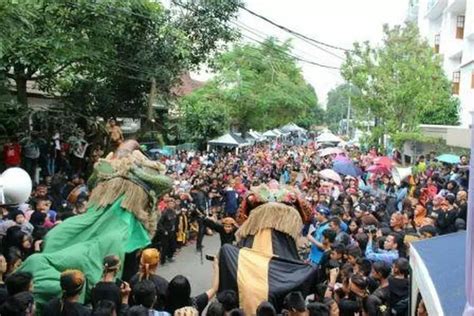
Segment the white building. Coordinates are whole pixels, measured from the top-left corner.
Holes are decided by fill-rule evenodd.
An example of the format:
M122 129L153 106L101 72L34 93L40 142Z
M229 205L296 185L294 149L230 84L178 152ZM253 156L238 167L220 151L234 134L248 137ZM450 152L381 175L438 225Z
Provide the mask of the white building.
M409 0L409 7L407 16L407 20L416 23L420 30L421 35L425 37L436 52L441 55L443 62L443 67L446 74L452 81L452 87L453 93L459 97L461 105L461 114L460 112L461 125L466 126L471 123L471 117L470 112L474 110L474 0Z

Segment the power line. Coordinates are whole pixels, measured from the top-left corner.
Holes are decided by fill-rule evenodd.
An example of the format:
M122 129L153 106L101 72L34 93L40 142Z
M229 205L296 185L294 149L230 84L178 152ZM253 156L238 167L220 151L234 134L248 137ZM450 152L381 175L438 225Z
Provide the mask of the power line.
M318 49L323 51L330 55L342 60L345 60L345 58L338 55L312 42L298 36L293 35L294 38L299 39L312 46L318 48ZM265 34L263 35L267 37L269 36L261 31L260 31L245 24L240 21L234 21L239 24L241 24L238 26L242 27L247 30L247 31L252 33L257 32L261 34ZM307 52L301 51L302 52L309 55Z
M316 66L323 67L323 68L339 70L340 68L332 66L322 64L317 62L311 61L301 57L292 55L282 50L279 52L282 52L288 56L289 56L299 61ZM175 4L185 9L190 10L195 12L194 10L188 7L177 1L173 1ZM264 45L268 47L265 43L261 42L260 41L253 38L251 38L242 34L242 36L246 37L262 45Z
M232 24L235 25L243 30L244 30L255 35L264 40L266 40L269 36L266 34L250 27L238 21L231 21ZM312 58L316 58L315 56L308 53L304 51L300 50L295 50L296 52L300 52L309 56ZM244 37L246 36L244 34L240 34ZM295 55L297 57L301 58L301 56ZM260 35L260 34L264 34L265 35Z
M280 52L281 53L285 54L290 57L301 62L302 62L316 66L329 69L340 70L340 68L323 64L308 60L301 57L292 55L283 50L278 50L277 48L270 46L264 42L262 42L258 40L247 35L242 34L242 36L257 43L266 47L271 48Z
M290 29L273 21L268 18L257 13L249 9L242 5L239 5L240 8L246 11L252 15L257 17L276 27L281 29L289 33L312 42L328 47L334 49L341 50L346 52L350 50L337 46L325 43L312 38L298 32Z

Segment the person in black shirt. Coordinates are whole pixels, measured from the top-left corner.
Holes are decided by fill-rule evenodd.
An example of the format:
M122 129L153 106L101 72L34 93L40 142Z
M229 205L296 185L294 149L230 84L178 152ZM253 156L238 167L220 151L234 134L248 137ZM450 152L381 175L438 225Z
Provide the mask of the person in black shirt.
M378 281L379 286L372 294L368 296L367 303L367 311L369 316L383 314L384 312L389 310L390 291L389 289L388 278L391 272L391 266L387 263L383 261L374 262L373 267L372 275L374 279Z
M47 303L43 310L43 315L54 316L87 316L91 315L91 310L78 302L85 283L85 279L83 273L78 270L65 270L60 277L60 282L62 293L62 298L54 298Z
M187 278L181 275L175 276L170 282L168 288L168 295L166 303L166 311L174 315L175 311L183 307L193 307L197 309L200 315L203 311L209 302L215 295L219 287L219 270L217 256L213 263L214 272L213 273L212 285L210 289L203 293L195 297L191 297L191 287Z
M7 262L4 256L0 254L0 305L4 303L7 298L8 294L5 283L4 284L3 277L7 270Z
M175 209L176 209L176 204L174 200L170 199L168 203L167 207L163 213L158 223L157 237L159 241L160 245L161 259L161 264L165 264L166 260L167 259L172 262L174 253L176 248L176 231L177 217Z
M393 315L405 315L408 313L409 301L409 296L410 286L408 277L409 271L409 263L407 259L403 258L398 258L393 264L392 272L392 276L388 278L389 298L389 304L391 311Z
M219 233L221 242L221 246L225 244L232 244L236 240L235 233L238 229L238 227L234 219L230 217L227 217L222 220L222 223L218 223L210 218L204 218L204 225Z
M11 296L0 306L0 315L35 315L35 311L33 293L26 291L25 292L21 292Z
M119 257L114 255L109 255L104 258L103 263L103 273L102 280L97 283L92 290L91 295L92 305L94 309L98 306L99 302L103 300L109 300L114 302L119 315L124 315L128 307L128 300L131 290L128 283L116 278L117 274L120 270L121 263Z
M133 293L135 290L135 288L138 283L145 280L150 280L155 285L156 299L154 303L154 309L160 311L164 310L166 297L168 290L168 281L156 274L156 270L160 261L160 254L157 249L152 248L144 249L141 255L139 272L131 278L130 283Z

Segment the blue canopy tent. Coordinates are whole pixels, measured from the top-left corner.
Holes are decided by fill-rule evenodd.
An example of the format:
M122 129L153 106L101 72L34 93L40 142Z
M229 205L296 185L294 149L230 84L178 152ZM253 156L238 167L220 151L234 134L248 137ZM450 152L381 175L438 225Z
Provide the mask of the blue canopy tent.
M420 293L422 297L429 315L462 315L466 301L465 294L465 254L466 232L459 232L430 239L413 242L410 248L410 265L412 270L411 301L411 315L415 315L417 294Z

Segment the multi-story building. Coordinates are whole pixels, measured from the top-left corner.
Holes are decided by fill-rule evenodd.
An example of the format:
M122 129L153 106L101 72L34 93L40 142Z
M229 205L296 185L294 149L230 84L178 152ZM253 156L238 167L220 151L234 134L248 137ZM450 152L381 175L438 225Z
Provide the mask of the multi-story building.
M441 56L445 73L452 82L452 93L459 98L461 106L461 114L460 112L461 125L466 126L471 123L471 117L470 112L474 111L474 0L409 0L409 7L407 16L407 20L417 24L420 30L421 35L425 37L433 48L433 50Z

